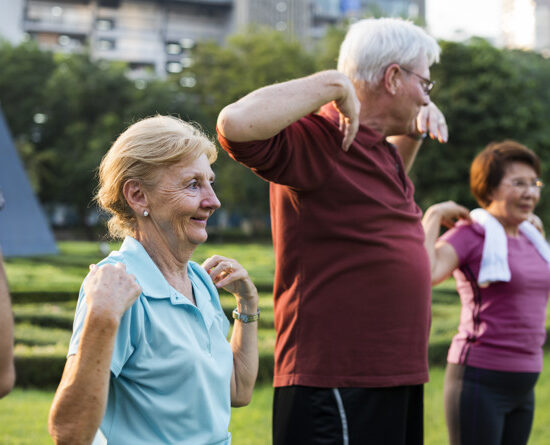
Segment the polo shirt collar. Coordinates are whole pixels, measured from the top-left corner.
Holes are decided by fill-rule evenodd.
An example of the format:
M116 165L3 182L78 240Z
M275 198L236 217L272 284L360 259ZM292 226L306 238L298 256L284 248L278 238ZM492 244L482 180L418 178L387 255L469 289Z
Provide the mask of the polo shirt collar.
M211 326L215 317L215 313L214 308L211 302L213 298L213 285L204 281L210 279L206 273L202 274L194 269L190 261L187 265L187 271L194 290L195 299L197 306L194 306L188 298L179 292L170 285L140 242L128 235L124 240L119 251L123 256L128 272L135 275L144 295L150 298L161 299L169 299L173 305L186 305L199 310L207 328ZM199 268L201 266L194 265Z
M162 274L157 266L148 254L144 247L133 237L127 236L124 240L119 251L123 256L128 272L136 276L143 293L145 295L151 298L161 299L170 297L171 293L171 287Z
M352 144L358 144L365 148L371 148L385 141L383 134L373 129L360 123L358 132ZM324 105L321 109L320 114L337 127L339 126L339 114L332 103Z

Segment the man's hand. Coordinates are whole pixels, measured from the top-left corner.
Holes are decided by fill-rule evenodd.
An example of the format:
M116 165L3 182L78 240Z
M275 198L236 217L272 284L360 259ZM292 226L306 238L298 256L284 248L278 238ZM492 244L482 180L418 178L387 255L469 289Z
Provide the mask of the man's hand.
M443 114L433 102L429 102L429 104L421 108L415 122L416 126L416 131L419 133L427 133L432 139L436 139L441 143L446 143L448 140L448 130L445 118Z
M126 272L125 264L120 263L114 264L106 264L100 267L94 264L90 265L90 272L84 284L84 290L86 297L88 308L107 314L113 315L116 319L120 319L124 313L135 301L142 291L134 276Z
M344 93L341 98L333 102L334 105L339 114L339 128L344 136L342 143L342 148L344 151L348 151L359 129L359 114L361 105L352 83L346 77Z

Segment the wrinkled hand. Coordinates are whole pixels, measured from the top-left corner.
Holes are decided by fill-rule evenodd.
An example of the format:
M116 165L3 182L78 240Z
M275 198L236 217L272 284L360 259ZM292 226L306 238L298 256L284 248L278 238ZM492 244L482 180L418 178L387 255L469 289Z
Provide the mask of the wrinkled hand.
M341 148L345 151L348 151L359 129L359 121L360 103L352 83L348 78L345 78L344 83L345 87L343 96L340 99L333 102L334 106L339 114L339 129L344 135Z
M141 292L141 288L138 284L134 275L127 273L125 265L121 263L107 264L99 267L94 264L90 265L90 272L84 284L84 290L86 297L86 302L90 310L100 311L111 314L116 317L121 318L125 311L134 303Z
M214 255L203 262L202 266L208 273L217 288L222 288L236 296L248 300L252 300L258 297L257 290L243 266L239 264L236 260L217 255Z
M446 143L448 140L448 130L445 118L443 114L433 102L429 102L429 104L421 108L415 122L416 127L415 131L422 134L427 133L432 139L436 139L441 143Z
M466 208L458 204L453 201L447 201L440 203L436 204L431 207L432 211L436 212L437 215L439 215L441 221L441 225L447 228L451 228L455 225L458 220L463 220L471 222L470 211Z
M545 236L544 226L542 221L536 214L532 213L528 216L527 221L528 221L535 226L536 229L544 236Z

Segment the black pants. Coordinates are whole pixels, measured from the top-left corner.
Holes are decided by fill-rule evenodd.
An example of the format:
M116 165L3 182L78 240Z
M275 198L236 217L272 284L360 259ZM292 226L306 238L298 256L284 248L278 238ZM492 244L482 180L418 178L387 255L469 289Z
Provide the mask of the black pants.
M444 394L446 418L450 445L527 445L534 413L534 389L539 373L494 371L468 366L448 364L445 376Z
M298 386L275 388L273 410L273 445L421 445L423 441L423 385L383 388L318 388Z

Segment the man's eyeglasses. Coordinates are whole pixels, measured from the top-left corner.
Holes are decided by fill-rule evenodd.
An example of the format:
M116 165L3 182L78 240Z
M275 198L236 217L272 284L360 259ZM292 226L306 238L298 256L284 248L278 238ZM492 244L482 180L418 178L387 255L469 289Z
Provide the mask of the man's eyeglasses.
M508 184L520 192L524 192L531 189L535 189L535 191L540 191L544 187L544 183L539 179L534 180L530 181L522 179L509 180Z
M415 76L421 80L421 84L424 92L425 92L425 94L429 95L435 84L435 81L433 81L422 76L416 73L415 72L401 66L400 67L401 69L406 72Z

